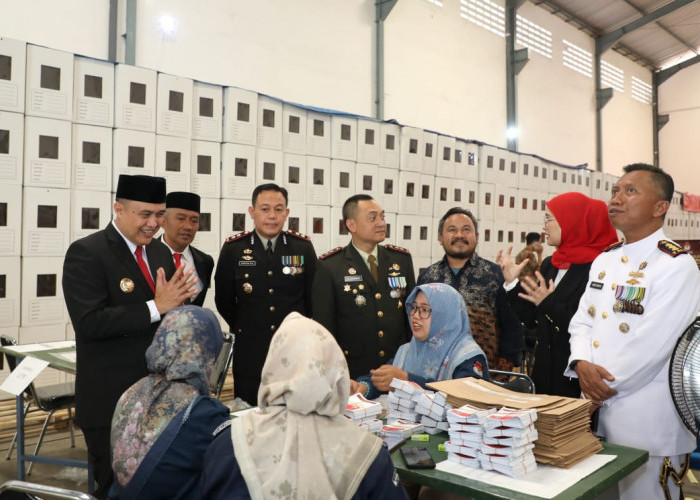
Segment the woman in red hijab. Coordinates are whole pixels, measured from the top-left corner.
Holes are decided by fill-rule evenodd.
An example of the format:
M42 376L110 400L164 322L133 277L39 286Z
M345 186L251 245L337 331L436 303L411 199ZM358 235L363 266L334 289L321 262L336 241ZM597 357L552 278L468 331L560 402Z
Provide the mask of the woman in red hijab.
M511 257L512 246L504 256L500 251L496 261L501 265L509 298L525 326L536 330L535 360L532 376L538 393L574 397L580 397L579 379L563 376L570 353L568 325L578 307L580 298L585 290L592 261L609 246L618 240L617 233L609 223L607 204L574 191L553 197L546 205L543 230L547 244L556 248L552 256L545 259L536 275L537 281L528 276L523 282L517 282L517 277L525 262L516 266Z

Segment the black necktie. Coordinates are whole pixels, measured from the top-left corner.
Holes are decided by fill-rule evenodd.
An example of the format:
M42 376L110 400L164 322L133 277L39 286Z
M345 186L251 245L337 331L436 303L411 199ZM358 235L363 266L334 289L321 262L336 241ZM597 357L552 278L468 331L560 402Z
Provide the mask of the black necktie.
M271 240L268 240L266 250L270 258L271 257L273 256L273 249Z

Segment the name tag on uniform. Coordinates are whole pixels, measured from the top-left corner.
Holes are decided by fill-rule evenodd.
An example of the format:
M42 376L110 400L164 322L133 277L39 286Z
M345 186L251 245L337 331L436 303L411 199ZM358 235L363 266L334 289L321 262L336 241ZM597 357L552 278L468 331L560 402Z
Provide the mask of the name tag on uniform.
M600 290L603 288L604 284L601 282L592 281L589 287Z
M362 276L360 275L350 275L344 277L344 282L348 283L351 282L361 282L362 280Z
M241 266L256 266L257 262L255 261L248 261L242 260L244 261L239 261L238 265Z

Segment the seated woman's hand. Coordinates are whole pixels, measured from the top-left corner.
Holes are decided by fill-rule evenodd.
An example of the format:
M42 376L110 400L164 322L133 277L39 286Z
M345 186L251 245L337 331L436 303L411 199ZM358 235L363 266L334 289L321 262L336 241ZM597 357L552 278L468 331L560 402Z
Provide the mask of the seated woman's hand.
M408 380L408 373L393 365L383 365L378 368L370 371L372 383L377 389L383 392L387 392L391 390L390 384L393 379L396 378L403 380Z
M365 395L367 391L367 387L363 384L356 381L352 379L350 379L350 395L353 395L359 393L363 395Z

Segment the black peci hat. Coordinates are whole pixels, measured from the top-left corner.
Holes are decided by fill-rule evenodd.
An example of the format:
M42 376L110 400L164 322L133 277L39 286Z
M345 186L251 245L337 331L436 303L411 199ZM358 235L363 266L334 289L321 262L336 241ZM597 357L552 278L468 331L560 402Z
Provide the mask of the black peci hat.
M116 198L121 198L131 200L157 204L164 203L166 198L166 180L161 177L157 177L142 175L130 175L120 174L116 194Z
M188 192L170 192L166 198L166 208L179 208L194 211L200 213L200 196L196 194Z

